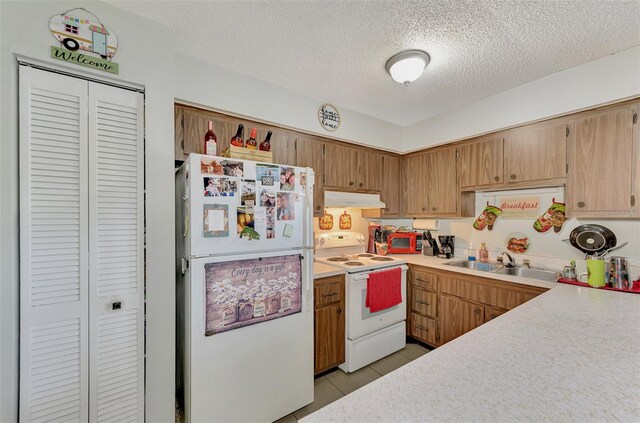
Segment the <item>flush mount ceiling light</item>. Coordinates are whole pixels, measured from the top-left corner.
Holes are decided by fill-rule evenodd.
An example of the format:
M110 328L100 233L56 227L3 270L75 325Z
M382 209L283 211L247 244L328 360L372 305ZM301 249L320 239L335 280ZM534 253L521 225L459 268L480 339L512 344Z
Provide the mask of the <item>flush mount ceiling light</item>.
M391 57L386 63L385 68L386 70L396 82L402 83L407 86L412 82L419 78L430 61L430 56L425 52L421 50L406 50Z

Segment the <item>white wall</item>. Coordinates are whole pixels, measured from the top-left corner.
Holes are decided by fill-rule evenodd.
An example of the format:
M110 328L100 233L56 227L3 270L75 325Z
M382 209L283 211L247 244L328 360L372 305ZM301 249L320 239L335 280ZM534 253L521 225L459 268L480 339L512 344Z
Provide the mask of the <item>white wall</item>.
M635 47L628 50L560 72L503 92L488 98L425 120L404 128L403 151L408 152L436 145L471 137L524 123L551 117L607 103L640 95L640 47Z
M174 421L174 232L174 206L173 195L174 187L173 162L173 53L171 29L95 1L84 1L80 4L94 13L119 36L119 47L113 61L120 63L120 75L112 77L119 82L141 85L145 87L146 177L146 252L147 256L146 383L146 419L151 422ZM78 6L80 2L63 1L13 2L1 1L0 6L0 117L0 298L0 422L17 421L18 389L18 296L19 290L18 259L18 137L17 88L18 74L15 54L39 60L52 66L60 66L61 62L49 60L49 48L56 43L49 30L49 18L54 15ZM104 73L70 65L64 67L73 73L105 77Z
M317 100L295 93L286 89L237 72L233 72L176 52L175 59L175 95L176 99L230 113L258 119L349 142L368 145L386 150L402 152L402 127L349 110L336 104L341 116L341 126L334 132L325 131L320 125L317 118L318 108L325 102L331 103L331 99Z

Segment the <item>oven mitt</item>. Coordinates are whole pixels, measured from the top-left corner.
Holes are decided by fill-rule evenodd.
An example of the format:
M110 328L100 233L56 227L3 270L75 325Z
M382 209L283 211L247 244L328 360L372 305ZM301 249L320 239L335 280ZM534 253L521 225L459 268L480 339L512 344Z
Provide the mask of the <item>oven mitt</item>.
M483 211L480 216L477 217L472 226L477 230L481 231L486 227L488 227L488 230L492 230L495 222L498 216L502 213L501 209L495 206L491 205L487 201L487 205Z
M545 213L534 222L533 226L536 231L542 233L546 232L552 227L554 228L554 232L559 233L566 219L565 212L565 203L556 202L554 197L551 205L545 212Z

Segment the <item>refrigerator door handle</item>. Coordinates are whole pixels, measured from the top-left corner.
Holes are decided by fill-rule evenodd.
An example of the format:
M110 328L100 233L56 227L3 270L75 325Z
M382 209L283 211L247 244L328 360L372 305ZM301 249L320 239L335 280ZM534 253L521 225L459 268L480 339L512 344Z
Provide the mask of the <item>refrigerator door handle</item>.
M307 177L307 181L304 204L304 216L305 226L303 239L304 247L312 249L314 246L314 235L313 230L314 226L313 215L313 200L315 175L312 168L306 168Z

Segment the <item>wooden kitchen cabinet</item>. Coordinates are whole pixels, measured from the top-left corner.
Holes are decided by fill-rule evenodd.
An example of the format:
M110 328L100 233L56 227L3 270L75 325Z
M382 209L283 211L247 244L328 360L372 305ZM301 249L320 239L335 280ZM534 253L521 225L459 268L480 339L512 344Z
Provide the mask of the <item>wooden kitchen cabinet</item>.
M380 210L374 209L362 209L362 217L378 218L383 217L396 217L401 216L403 208L402 201L404 197L402 193L403 189L403 180L401 168L401 156L397 155L385 154L382 158L381 182L382 186L380 193L381 201L385 203L385 208Z
M462 273L436 270L423 266L409 265L408 280L407 334L433 347L439 346L528 301L545 292L545 288L506 282Z
M339 144L325 143L324 164L324 168L325 186L328 187L350 189L356 189L357 167L357 150L354 148L343 146Z
M325 278L315 279L314 284L315 311L314 316L314 351L315 363L314 372L317 374L336 367L344 362L345 358L345 279L344 274Z
M212 121L214 131L217 137L217 155L221 155L224 150L229 146L230 140L236 132L239 124L244 124L244 138L248 140L252 127L257 129L256 139L258 144L264 140L268 131L272 130L271 147L274 163L284 164L292 166L296 165L296 134L284 129L245 119L233 117L210 111L180 105L176 105L174 109L175 115L175 161L185 160L188 155L192 153L204 154L204 136L208 129L208 122Z
M504 180L503 175L503 163L504 141L503 136L492 136L484 137L477 140L460 146L460 163L459 168L460 184L461 188L481 187L502 184Z
M440 330L440 343L444 344L472 330L481 325L485 322L485 311L484 307L458 298L445 295L440 296L441 309L440 318L441 323Z
M323 181L324 169L324 148L325 144L321 138L310 136L298 136L296 140L296 160L297 166L310 167L314 170L315 182L314 187L313 210L314 217L319 217L324 215L324 185Z
M385 204L387 206L382 211L382 216L385 217L400 216L402 212L402 205L401 201L403 197L402 192L403 188L402 183L401 169L400 164L401 160L400 156L385 155L383 158L383 163L381 199Z
M434 347L438 345L438 283L439 278L438 274L429 271L425 268L411 265L408 273L407 324L407 335L411 336L420 341Z
M456 161L456 148L445 148L429 153L427 157L428 190L427 194L427 203L430 215L441 217L442 216L456 216L458 208L458 199L459 191L457 182Z
M516 184L525 182L554 180L560 185L565 182L566 172L566 162L567 158L566 149L567 128L565 119L557 119L550 122L529 125L506 132L504 140L504 175L506 184Z
M404 157L404 194L405 214L413 217L452 216L457 216L459 191L457 182L456 147L450 147Z
M410 216L419 215L424 215L428 213L428 182L427 177L428 157L428 153L421 153L404 157L404 167L403 171L404 181L404 200L405 214Z
M638 102L584 114L569 123L568 149L569 153L569 171L567 185L567 214L572 217L639 217L637 206L637 185L640 160L638 146L638 140L634 140L634 132L638 134L637 125Z
M356 153L357 158L356 183L355 188L360 190L381 191L382 187L383 158L382 154L373 150L365 149L358 149Z

